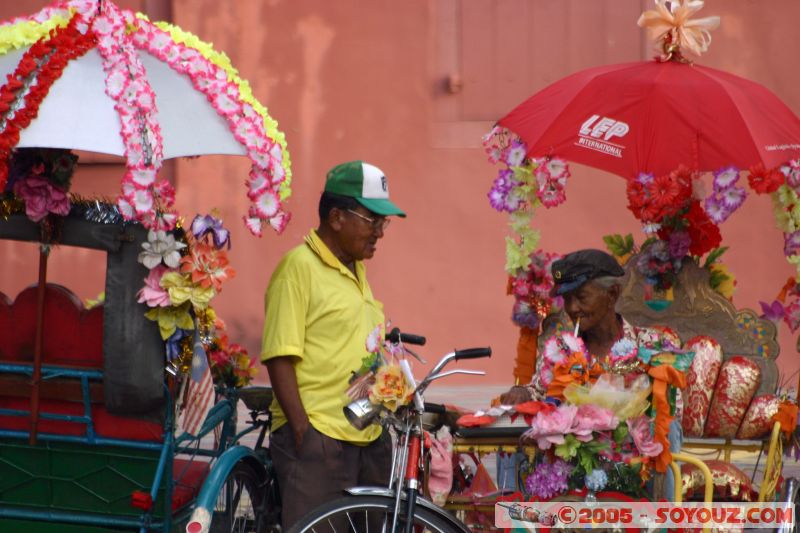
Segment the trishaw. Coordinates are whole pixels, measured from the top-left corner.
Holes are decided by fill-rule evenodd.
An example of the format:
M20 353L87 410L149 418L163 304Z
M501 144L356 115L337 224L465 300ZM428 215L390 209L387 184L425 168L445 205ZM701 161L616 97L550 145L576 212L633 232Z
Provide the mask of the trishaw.
M280 526L278 495L265 442L269 425L270 388L247 386L257 367L241 346L229 341L223 324L209 303L232 273L226 254L231 235L216 215L182 219L174 209L175 186L157 175L164 158L212 153L246 155L253 162L246 189L251 205L243 220L251 232L260 235L262 225L281 231L288 221L280 202L289 195L290 169L284 136L223 53L176 27L121 9L109 1L57 1L36 14L0 25L0 215L0 239L35 243L28 266L34 284L16 294L0 295L0 530L96 533L103 531L269 531ZM84 303L69 288L48 282L48 259L69 246L105 252L105 289L98 301ZM116 201L68 194L77 158L71 149L123 156L122 192Z
M609 461L595 458L612 433L577 441L570 427L547 436L543 405L511 406L494 405L455 424L453 489L445 504L476 529L494 528L493 513L497 501L538 501L566 497L578 501L629 498L682 500L775 502L779 507L797 500L797 482L783 468L784 447L796 450L797 396L786 392L794 383L779 383L776 359L779 349L775 323L784 320L794 331L797 283L791 279L761 317L752 310L736 308L731 299L732 276L719 261L724 250L718 228L743 202L747 193L772 195L778 226L784 233L788 262L797 265L797 191L800 175L800 119L766 88L728 73L694 64L689 57L706 51L719 17L691 18L704 3L656 0L656 9L644 12L638 24L655 30L659 54L657 60L596 67L577 72L542 89L502 118L483 141L490 162L501 166L488 197L493 208L509 215L510 236L506 238L508 293L514 296L513 321L521 328L514 377L518 384L528 384L532 377L552 383L553 366L542 366L546 339L579 331L559 310L551 292L550 266L556 255L537 249L540 234L530 226L535 209L563 204L572 161L624 177L630 212L642 223L646 239L637 247L631 235L604 236L605 245L628 273L616 310L633 325L667 328L680 339L681 349L637 353L675 371L657 372L667 400L649 409L653 427L678 413L676 389L681 389L683 444L667 466L679 481L674 494L642 493L642 480L609 473L622 463L617 453ZM509 478L496 487L488 479L479 459L487 454L516 455ZM742 452L759 453L751 475L733 463ZM552 466L564 457L571 472L598 473L576 481ZM545 485L558 479L556 495ZM641 465L639 456L624 465ZM498 475L509 473L498 463ZM570 397L567 406L580 405Z

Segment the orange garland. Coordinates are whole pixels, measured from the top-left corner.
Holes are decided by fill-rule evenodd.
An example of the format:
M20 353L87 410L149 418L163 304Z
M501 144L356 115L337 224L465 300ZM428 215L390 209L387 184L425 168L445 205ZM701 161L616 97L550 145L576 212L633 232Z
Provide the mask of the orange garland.
M579 352L574 352L570 354L565 362L555 364L553 368L553 378L547 389L547 395L564 400L563 392L566 387L572 383L582 385L588 382L594 383L603 372L602 368L596 363L587 371L588 364L583 353Z
M661 454L656 457L655 468L657 472L664 473L668 465L672 460L668 436L670 424L674 417L670 413L670 406L667 397L668 385L673 385L679 388L686 388L686 382L684 373L669 365L662 365L648 369L648 373L653 379L652 403L656 410L656 416L654 422L654 441L661 443L663 447Z
M798 413L798 405L791 401L785 400L779 404L778 412L773 415L771 421L773 422L779 422L781 425L781 431L787 439L791 438L796 429Z
M515 359L514 376L517 385L530 383L534 373L536 365L537 351L538 331L525 326L521 327L517 345L517 355Z

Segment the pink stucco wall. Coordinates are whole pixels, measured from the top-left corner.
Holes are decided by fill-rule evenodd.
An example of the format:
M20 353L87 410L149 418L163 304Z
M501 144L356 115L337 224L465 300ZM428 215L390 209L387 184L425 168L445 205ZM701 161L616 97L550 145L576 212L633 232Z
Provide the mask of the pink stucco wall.
M484 368L490 373L481 383L470 378L462 384L509 382L517 331L509 320L511 299L505 295L504 252L505 218L490 209L485 196L495 172L482 153L480 138L498 118L531 93L572 72L595 65L645 59L654 54L635 20L650 0L373 0L239 0L232 2L201 0L150 1L127 4L171 12L174 22L226 52L286 132L294 165L294 193L289 204L294 218L283 236L268 234L260 240L249 236L239 220L246 205L243 183L248 163L238 158L208 157L176 163L179 208L188 215L218 207L234 234L232 260L239 273L216 300L235 337L257 352L263 314L261 295L277 259L316 224L316 203L327 169L340 161L363 158L381 167L389 176L392 198L409 213L408 219L394 221L369 268L370 280L394 325L429 336L430 359L456 346L491 345L496 354L490 363L463 365ZM800 4L792 0L708 0L702 14L721 14L723 26L714 32L711 50L700 62L758 81L777 93L796 113L800 108L796 52L800 47L800 36L795 30ZM637 223L627 209L622 178L574 165L566 205L539 215L534 223L542 230L542 248L560 252L587 246L602 247L601 235L632 232L641 240ZM782 256L782 237L774 225L769 199L753 196L722 228L724 243L732 246L725 259L739 281L735 301L741 307L758 307L758 300L771 300L793 271ZM32 254L17 245L0 244L0 291L13 292L34 280ZM88 296L97 290L83 281L98 260L89 253L63 250L68 260L53 259L52 275ZM80 191L115 192L113 173L95 165L81 177ZM800 367L792 336L783 329L780 364L787 376ZM31 11L47 2L28 0L0 6L1 16Z

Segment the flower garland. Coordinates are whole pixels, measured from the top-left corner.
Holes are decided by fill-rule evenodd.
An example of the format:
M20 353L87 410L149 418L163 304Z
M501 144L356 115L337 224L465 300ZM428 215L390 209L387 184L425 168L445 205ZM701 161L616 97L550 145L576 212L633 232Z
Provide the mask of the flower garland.
M133 35L136 45L146 50L167 63L175 70L188 76L197 90L203 92L220 115L228 121L235 136L247 149L252 162L252 167L248 184L248 196L252 202L245 223L254 234L260 235L262 221L268 221L280 234L290 219L281 210L281 197L288 196L288 188L283 186L287 174L282 164L286 143L272 142L267 135L265 126L277 133L276 125L273 120L267 121L266 109L259 113L252 104L253 99L248 85L243 82L227 61L223 62L230 69L224 69L204 56L199 49L187 46L186 42L190 40L202 44L196 37L183 34L170 25L154 25L140 16L137 21L140 30ZM245 98L242 94L243 87L249 95ZM175 39L174 35L181 35L181 40Z
M46 37L36 42L22 57L15 70L0 89L0 189L4 189L8 176L8 164L12 149L18 144L21 131L27 127L37 116L39 107L53 84L61 75L68 62L86 53L94 44L93 36L80 33L77 29L79 19L75 18L66 26L56 28Z
M496 126L483 139L483 145L490 162L494 164L502 163L507 167L500 170L488 194L490 205L496 210L509 213L509 225L513 235L506 238L506 271L509 276L509 293L515 296L513 319L518 325L536 329L553 304L553 300L549 294L552 283L550 265L558 256L537 250L541 234L530 226L535 212L540 205L550 209L566 201L565 189L570 173L567 163L562 159L554 157L528 158L526 144L518 138L512 138L508 130Z
M64 10L54 10L50 8L39 13L45 17L40 22L32 18L18 18L0 26L0 55L31 45L49 35L52 30L66 26L71 18L71 14Z
M263 223L268 222L280 234L291 218L282 209L281 202L290 196L290 160L284 137L264 107L254 98L249 84L240 78L226 56L216 51L193 35L167 24L153 24L143 15L120 9L111 3L100 4L98 0L61 0L29 17L20 17L0 27L0 53L40 42L55 28L71 23L83 34L96 40L106 75L106 93L114 100L121 124L121 133L129 170L122 181L122 190L118 203L121 212L126 219L139 221L149 229L172 230L177 222L177 214L172 211L174 191L168 182L156 181L163 157L163 143L157 120L155 96L147 81L143 67L138 57L137 48L145 50L166 62L175 70L188 76L197 90L204 93L215 110L227 121L236 139L244 145L253 164L247 184L251 206L243 221L252 233L261 236ZM11 134L0 147L0 160L6 157L19 140ZM25 105L27 111L35 112L39 105ZM58 48L66 50L72 43L61 42ZM0 167L0 187L5 177Z
M267 136L280 146L281 153L280 157L275 156L276 160L283 161L283 169L279 166L273 169L277 174L281 185L280 190L280 199L285 201L291 194L290 188L292 176L290 161L290 155L286 145L285 135L278 128L278 123L269 114L267 110L253 95L251 87L247 81L239 77L239 73L232 65L227 55L214 49L210 44L203 41L194 35L166 22L155 22L156 26L170 34L174 41L200 52L205 59L225 71L229 81L237 86L242 100L251 106L261 119ZM145 18L140 13L136 15Z

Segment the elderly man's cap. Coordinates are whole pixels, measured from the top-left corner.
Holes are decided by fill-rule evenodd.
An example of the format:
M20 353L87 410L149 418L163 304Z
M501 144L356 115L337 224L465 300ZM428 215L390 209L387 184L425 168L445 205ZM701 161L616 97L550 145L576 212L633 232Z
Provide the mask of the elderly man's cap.
M619 264L614 257L607 253L596 249L587 249L569 253L560 259L553 262L551 269L555 285L554 294L561 295L579 288L586 282L600 277L609 276L619 277L624 275L625 271Z
M384 216L394 215L405 217L405 213L389 200L388 181L382 170L375 166L361 161L352 161L335 166L329 171L326 178L325 191L353 198L364 207L374 213Z

